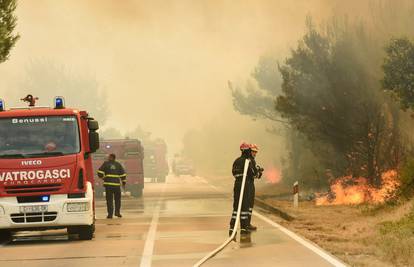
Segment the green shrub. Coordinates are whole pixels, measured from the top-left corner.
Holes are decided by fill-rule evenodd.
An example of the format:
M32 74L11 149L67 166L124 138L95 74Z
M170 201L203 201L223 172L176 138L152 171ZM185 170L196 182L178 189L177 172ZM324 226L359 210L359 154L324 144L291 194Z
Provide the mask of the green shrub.
M412 197L414 194L414 158L409 158L401 168L400 170L400 174L399 178L401 183L401 186L399 191L399 195L403 197L408 198Z

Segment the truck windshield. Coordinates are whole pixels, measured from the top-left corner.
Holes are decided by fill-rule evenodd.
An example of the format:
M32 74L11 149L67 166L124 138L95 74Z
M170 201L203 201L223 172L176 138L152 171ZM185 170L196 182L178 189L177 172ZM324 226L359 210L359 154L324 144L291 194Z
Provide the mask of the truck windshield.
M77 121L75 116L49 116L45 117L24 117L0 119L0 158L21 158L40 157L55 156L79 153L80 151L79 131Z

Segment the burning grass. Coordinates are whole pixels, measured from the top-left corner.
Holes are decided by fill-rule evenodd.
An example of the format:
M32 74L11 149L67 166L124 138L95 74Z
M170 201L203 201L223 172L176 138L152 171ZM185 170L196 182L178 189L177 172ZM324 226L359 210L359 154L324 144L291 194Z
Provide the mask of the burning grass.
M390 170L382 174L381 179L382 183L380 187L375 187L369 184L367 179L362 177L358 177L346 176L335 180L330 187L330 192L324 195L318 195L316 199L316 205L356 205L364 203L373 204L381 204L394 197L400 185L400 184L396 170Z
M267 198L266 202L279 208L296 217L292 222L282 221L281 223L295 232L314 242L352 266L379 266L414 266L414 217L412 211L414 200L397 206L390 206L383 204L381 209L374 205L336 205L318 206L312 201L301 202L298 209L293 209L291 201L284 201L273 198Z
M380 186L376 187L369 184L367 178L347 176L336 179L331 185L327 194L316 194L314 201L301 201L299 209L294 209L291 200L286 201L286 194L280 193L281 185L275 185L271 188L264 188L261 192L266 198L266 202L291 215L297 219L289 222L282 220L282 224L334 254L345 262L352 266L414 266L414 200L402 202L396 196L404 187L396 171L390 170L382 174ZM279 197L270 197L271 191L277 187L279 188L272 196L279 195ZM289 199L292 198L290 191Z

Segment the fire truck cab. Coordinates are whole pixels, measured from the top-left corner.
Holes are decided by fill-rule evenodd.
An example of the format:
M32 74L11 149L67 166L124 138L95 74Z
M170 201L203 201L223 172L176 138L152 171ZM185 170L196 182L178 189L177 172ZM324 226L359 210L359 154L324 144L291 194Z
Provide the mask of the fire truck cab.
M54 107L38 107L31 105L25 108L5 109L4 101L0 99L0 239L9 238L12 232L21 231L42 230L66 228L70 235L78 235L79 239L88 240L93 238L95 227L94 194L93 190L94 178L91 154L99 148L98 122L89 116L87 112L69 108L65 108L63 97L56 97L54 101Z

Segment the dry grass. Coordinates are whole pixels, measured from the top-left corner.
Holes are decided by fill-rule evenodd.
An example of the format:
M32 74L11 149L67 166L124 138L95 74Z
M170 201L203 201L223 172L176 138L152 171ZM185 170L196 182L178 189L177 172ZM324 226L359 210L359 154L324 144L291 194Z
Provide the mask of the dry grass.
M294 209L291 202L268 198L266 202L279 208L296 217L292 222L283 222L285 226L314 242L352 266L414 266L414 242L413 229L409 227L414 225L414 223L407 218L407 214L411 213L413 201L401 205L397 207L384 207L380 209L368 206L315 206L313 202L301 202L299 209Z

